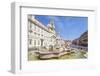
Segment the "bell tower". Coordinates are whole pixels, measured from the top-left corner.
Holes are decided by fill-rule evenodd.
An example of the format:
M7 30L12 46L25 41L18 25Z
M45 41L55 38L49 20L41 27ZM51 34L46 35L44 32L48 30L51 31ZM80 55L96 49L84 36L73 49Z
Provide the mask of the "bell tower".
M53 32L55 28L54 24L54 20L52 19L51 18L49 24L51 25L51 29Z
M51 18L48 25L47 25L49 30L53 32L55 32L54 20Z

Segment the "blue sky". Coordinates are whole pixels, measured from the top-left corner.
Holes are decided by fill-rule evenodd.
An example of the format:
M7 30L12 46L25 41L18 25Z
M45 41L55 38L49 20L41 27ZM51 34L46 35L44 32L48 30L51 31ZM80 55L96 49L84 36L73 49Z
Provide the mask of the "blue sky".
M61 38L67 40L72 40L77 38L80 37L81 34L88 30L88 17L84 17L74 16L48 16L40 15L36 15L35 18L39 21L46 26L47 26L48 22L49 24L50 19L53 19L54 21L55 28L56 32L60 34Z

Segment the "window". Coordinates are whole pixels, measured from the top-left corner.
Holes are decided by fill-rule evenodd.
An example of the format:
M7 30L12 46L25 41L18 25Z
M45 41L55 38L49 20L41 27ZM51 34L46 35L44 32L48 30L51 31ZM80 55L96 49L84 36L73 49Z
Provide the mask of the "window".
M41 30L42 30L40 27L40 32L41 34Z
M32 23L30 21L30 30L32 27Z
M40 45L40 41L38 39L38 45Z
M36 26L34 26L34 30L36 31Z
M34 32L35 37L36 36L36 32Z
M30 39L29 42L30 46L32 43L32 39Z
M32 30L34 30L34 26L36 25L32 24Z
M40 34L37 35L40 36Z
M36 46L36 40L34 40L34 46Z
M43 34L43 29L41 29L41 34Z
M40 28L38 26L38 32L40 32Z

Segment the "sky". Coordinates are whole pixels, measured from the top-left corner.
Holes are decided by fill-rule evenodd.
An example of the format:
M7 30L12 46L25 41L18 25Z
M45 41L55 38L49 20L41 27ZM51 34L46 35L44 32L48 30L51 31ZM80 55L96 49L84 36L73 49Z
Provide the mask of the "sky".
M58 34L59 32L60 37L65 40L73 40L80 37L81 34L88 30L88 17L73 16L54 16L40 15L36 15L35 18L39 21L46 26L47 26L48 22L49 24L50 19L53 19L54 21L55 30Z

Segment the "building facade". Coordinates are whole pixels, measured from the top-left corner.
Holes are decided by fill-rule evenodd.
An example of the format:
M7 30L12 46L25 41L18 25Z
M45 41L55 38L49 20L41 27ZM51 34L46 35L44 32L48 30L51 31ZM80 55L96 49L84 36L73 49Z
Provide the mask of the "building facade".
M44 47L49 48L50 46L54 46L56 43L56 33L54 29L55 29L53 20L50 20L50 21L47 26L43 25L42 23L35 19L35 16L31 15L29 15L28 18L28 42L29 48L40 47Z

